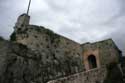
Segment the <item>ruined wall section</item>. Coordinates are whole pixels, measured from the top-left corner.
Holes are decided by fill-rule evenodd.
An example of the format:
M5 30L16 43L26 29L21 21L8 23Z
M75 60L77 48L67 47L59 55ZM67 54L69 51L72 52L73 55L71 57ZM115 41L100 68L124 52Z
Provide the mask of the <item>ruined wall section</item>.
M119 58L120 60L120 51L117 47L115 43L110 39L109 40L103 41L99 43L97 43L96 47L97 45L100 50L99 55L100 53L100 59L101 63L100 61L101 65L104 65L112 63L120 63Z
M120 53L120 51L115 44L111 39L107 39L109 40L106 40L94 43L88 43L81 45L83 50L84 62L84 63L88 62L85 60L87 60L87 56L91 55L91 54L95 55L97 62L97 66L100 67L104 65L106 65L112 63L119 63ZM86 69L88 69L87 67Z
M112 63L114 64L110 64L106 66L104 66L100 68L93 69L88 71L75 74L67 77L61 78L47 82L50 83L124 83L123 80L122 74L120 69L119 68L118 64L114 63L116 64Z
M48 80L48 78L50 79L62 76L65 76L73 74L79 72L83 71L84 69L82 54L81 55L82 51L80 46L81 45L73 41L59 35L58 35L51 31L42 27L31 25L29 25L26 30L22 32L23 31L18 31L12 34L11 37L11 41L23 44L24 45L25 45L34 52L38 54L36 55L39 56L40 62L44 68L46 72L48 72L47 71L52 73L52 76L47 77Z
M55 80L50 81L47 83L103 83L106 77L107 73L107 72L106 68L96 68L98 69L94 69L90 71L78 73L77 74L62 78Z
M120 70L117 64L111 64L106 67L97 68L86 72L82 72L76 73L73 75L70 73L69 73L70 75L61 76L59 73L57 68L59 68L61 70L59 66L61 66L64 68L66 68L68 63L71 68L70 69L73 67L75 67L70 64L70 62L66 62L65 66L61 64L65 63L65 62L57 64L58 62L55 63L55 60L51 61L51 63L46 63L46 65L43 64L41 55L37 52L30 49L26 46L18 43L14 43L1 39L0 40L0 48L1 46L0 53L0 83L48 83L46 82L51 83L123 83L122 80L123 78ZM64 69L60 72L68 73L66 71L70 72L66 69ZM66 56L65 58L67 60L68 60ZM71 60L74 58L70 58Z
M102 67L100 65L100 59L99 52L100 50L96 47L95 46L90 44L91 43L88 43L82 46L83 48L83 53L82 51L83 55L83 60L84 58L83 63L85 66L86 71L90 70L90 64L88 58L89 56L93 55L95 57L96 61L97 68L98 68Z
M68 55L61 55L61 53L55 54L53 52L54 49L49 51L44 55L41 54L45 52L39 52L39 50L35 50L31 49L25 45L23 45L19 43L11 42L3 40L1 42L0 40L0 45L1 49L0 50L1 55L0 56L0 83L45 83L50 80L57 79L57 78L66 76L71 75L78 72L82 71L82 67L83 67L81 62L80 56L70 56L70 54ZM60 51L61 49L62 45L61 47L60 45ZM58 56L59 55L61 56ZM49 57L46 57L47 56ZM45 57L47 58L44 58Z

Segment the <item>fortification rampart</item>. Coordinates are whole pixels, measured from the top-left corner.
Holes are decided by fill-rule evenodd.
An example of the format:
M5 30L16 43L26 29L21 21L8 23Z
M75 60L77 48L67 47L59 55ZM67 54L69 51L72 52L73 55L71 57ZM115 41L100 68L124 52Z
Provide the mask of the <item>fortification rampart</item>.
M104 80L106 76L107 72L106 68L104 66L103 68L99 68L93 69L89 71L83 72L77 74L62 78L48 82L49 83L103 83Z

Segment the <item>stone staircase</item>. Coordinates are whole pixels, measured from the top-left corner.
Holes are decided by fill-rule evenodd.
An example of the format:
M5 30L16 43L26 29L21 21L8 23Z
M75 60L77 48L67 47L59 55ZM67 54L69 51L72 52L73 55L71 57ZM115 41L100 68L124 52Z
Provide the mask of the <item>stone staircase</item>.
M123 57L122 67L123 73L123 79L124 83L125 83L125 57Z

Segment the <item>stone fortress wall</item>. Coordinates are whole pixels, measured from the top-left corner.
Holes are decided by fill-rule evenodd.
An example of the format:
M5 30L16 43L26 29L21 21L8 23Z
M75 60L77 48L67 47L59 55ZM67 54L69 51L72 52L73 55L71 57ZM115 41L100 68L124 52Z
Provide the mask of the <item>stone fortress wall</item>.
M60 77L68 76L82 71L84 70L83 59L81 55L82 52L80 44L77 43L71 40L57 34L43 27L32 25L26 24L28 25L22 25L23 23L23 18L21 18L21 22L18 18L19 23L15 23L20 25L18 26L17 24L15 30L11 36L11 41L7 41L9 42L4 45L8 49L3 51L2 50L1 54L5 52L6 52L5 56L10 56L8 57L4 57L4 58L6 62L1 62L1 66L2 65L5 63L6 63L5 69L3 69L5 76L2 77L3 74L1 74L1 76L3 80L0 80L0 83L45 83L50 80L59 78ZM6 40L2 40L1 42L6 42ZM24 14L19 17L19 18L23 16L24 15L25 17L25 14ZM4 48L2 44L1 48Z
M115 64L111 64L107 66L104 66L100 68L90 69L92 70L82 72L72 75L65 77L60 78L55 80L52 80L46 83L124 83L123 79L123 75L120 73L122 73L120 69L119 65Z
M0 56L0 83L45 83L50 80L55 79L62 77L67 76L83 71L84 67L82 63L82 59L81 56L69 56L62 54L61 56L61 53L59 54L60 56L54 55L55 51L54 52L50 50L49 52L44 55L40 52L36 50L31 49L29 48L25 45L18 43L7 41L3 39L4 40L0 40L0 48L1 46L0 53L1 53Z
M113 41L112 39L108 39L106 40L93 43L86 43L81 45L83 50L83 56L84 62L83 62L85 66L86 71L87 70L91 69L89 67L89 63L88 58L91 56L95 57L96 61L97 64L96 64L98 68L99 68L108 64L112 63L116 62L114 63L119 63L120 61L121 52L117 47Z
M105 77L106 79L107 72L106 68L95 68L97 69L93 69L89 71L78 73L77 74L62 78L55 80L50 81L47 83L104 83Z
M0 41L0 48L1 46L0 53L0 83L45 83L49 82L56 83L87 83L113 83L114 80L116 81L114 83L122 83L122 74L117 65L120 63L119 58L119 57L121 53L112 40L107 40L102 42L98 42L93 44L86 44L82 45L67 38L59 35L43 27L32 25L29 24L30 16L24 14L19 17L17 22L14 28L15 29L12 35L11 36L11 40L9 41L5 40L1 38Z

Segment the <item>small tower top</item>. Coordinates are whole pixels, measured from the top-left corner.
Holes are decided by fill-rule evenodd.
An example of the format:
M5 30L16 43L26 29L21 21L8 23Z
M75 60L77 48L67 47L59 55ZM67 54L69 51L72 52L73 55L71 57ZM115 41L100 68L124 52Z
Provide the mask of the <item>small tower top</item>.
M17 20L15 27L14 28L16 32L17 30L18 29L25 29L28 24L29 26L30 16L24 13L25 14L20 15Z
M16 23L15 27L14 28L16 32L18 29L25 30L25 29L27 26L28 24L29 26L30 16L27 14L29 14L30 4L31 4L31 0L29 0L28 9L27 8L27 13L25 13L19 16Z

